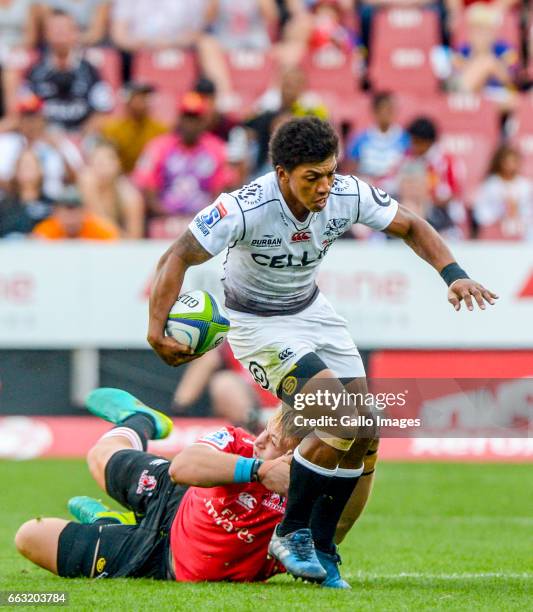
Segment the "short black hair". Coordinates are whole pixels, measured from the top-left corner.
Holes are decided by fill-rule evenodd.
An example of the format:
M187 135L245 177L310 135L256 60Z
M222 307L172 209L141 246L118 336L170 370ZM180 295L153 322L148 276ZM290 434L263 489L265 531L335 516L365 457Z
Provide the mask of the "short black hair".
M418 117L411 122L407 128L408 134L412 137L427 141L434 142L437 140L438 132L435 124L429 117Z
M293 118L280 125L273 135L270 142L270 155L273 166L280 166L289 172L301 164L321 162L332 156L338 154L339 146L339 137L330 123L314 117L307 116L300 118Z

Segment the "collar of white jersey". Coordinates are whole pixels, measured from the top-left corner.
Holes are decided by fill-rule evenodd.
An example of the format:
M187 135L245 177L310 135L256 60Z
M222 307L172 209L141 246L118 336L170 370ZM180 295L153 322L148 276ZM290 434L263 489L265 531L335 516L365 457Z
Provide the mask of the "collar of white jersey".
M279 199L283 213L288 217L291 222L297 226L297 229L306 229L316 217L320 213L308 211L308 214L304 220L298 220L295 216L285 200L276 177L275 180L276 188L279 195Z

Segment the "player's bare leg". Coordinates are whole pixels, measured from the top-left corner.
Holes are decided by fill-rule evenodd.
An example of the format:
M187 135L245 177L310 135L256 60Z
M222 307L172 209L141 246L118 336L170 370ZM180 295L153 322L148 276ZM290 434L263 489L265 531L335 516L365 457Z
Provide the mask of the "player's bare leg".
M59 536L68 523L68 521L60 518L43 518L41 519L33 519L23 524L18 530L15 537L15 545L20 554L41 567L57 575L57 560Z

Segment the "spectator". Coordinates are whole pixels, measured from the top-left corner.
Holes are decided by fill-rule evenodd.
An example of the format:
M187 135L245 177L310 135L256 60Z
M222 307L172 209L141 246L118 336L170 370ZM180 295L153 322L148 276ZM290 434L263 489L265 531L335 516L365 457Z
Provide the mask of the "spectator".
M255 176L268 172L269 163L268 158L268 149L271 133L280 120L287 116L295 116L314 115L322 119L326 119L328 115L327 109L316 96L306 93L307 80L304 72L299 67L282 71L279 89L274 89L267 92L259 102L263 110L244 124L250 131L255 142L256 151L253 172Z
M145 48L157 49L166 48L188 48L196 43L206 23L208 10L212 10L212 0L195 0L194 5L174 0L158 0L155 11L153 0L114 0L114 4L111 31L112 40L119 48L132 52Z
M30 149L25 149L21 154L16 164L15 172L8 189L0 195L0 238L8 238L25 236L31 232L37 224L48 217L51 211L51 200L43 194L43 170L36 154Z
M32 232L33 236L40 239L51 240L79 239L86 240L114 240L119 238L119 230L114 224L103 218L99 217L84 209L80 196L76 188L70 187L54 202L52 215L37 225Z
M224 52L239 50L250 50L262 52L268 51L271 45L269 32L274 31L278 22L278 11L274 0L213 0L209 13L209 33L202 36L199 40L198 49L202 66L207 77L215 83L219 98L219 106L223 108L230 107L234 97L234 93L230 75L224 56Z
M122 116L108 119L104 124L102 130L103 136L115 145L124 171L128 174L132 172L138 159L144 148L152 139L163 134L169 130L166 126L151 116L150 101L154 88L148 84L132 82L126 85L124 92L125 98L124 112Z
M479 2L468 7L466 14L468 33L468 40L451 54L451 67L442 69L442 76L447 76L447 85L451 90L473 93L483 93L488 96L504 103L510 99L515 82L519 65L519 58L517 50L512 48L508 43L497 39L498 32L502 22L502 14L498 7L485 4Z
M502 145L496 149L491 161L487 177L480 186L474 200L474 219L479 229L479 239L502 239L506 240L533 239L533 191L531 181L519 173L520 167L520 155L516 149L508 145Z
M180 116L174 133L158 137L148 144L138 163L133 175L135 183L144 193L150 215L154 217L161 216L165 217L172 216L191 217L208 204L224 189L233 186L234 179L227 163L225 145L219 138L207 132L207 106L201 95L195 92L189 92L183 98L180 104Z
M409 145L409 138L404 129L394 122L395 114L394 98L391 92L381 92L374 95L372 101L372 110L375 124L355 135L348 145L346 154L345 169L346 173L354 173L388 191L387 181L397 169Z
M79 186L85 208L93 213L114 223L121 231L122 238L133 239L140 239L144 233L144 206L141 194L123 174L117 152L113 145L108 142L101 142L96 144L90 154L88 167L80 174Z
M312 4L312 14L313 14L311 31L309 41L309 46L312 51L318 51L328 47L334 47L346 53L350 52L354 49L356 42L355 35L348 25L347 20L348 15L354 10L354 4L353 0L315 0Z
M12 112L20 78L20 64L25 62L24 56L27 51L36 47L38 41L39 7L31 0L0 0L0 115Z
M45 17L55 10L60 10L71 15L73 17L81 31L80 43L85 46L93 46L101 43L106 39L110 13L110 0L47 0L43 5Z
M97 69L81 56L78 46L79 40L79 30L72 16L56 9L45 20L45 36L48 50L44 58L31 68L27 76L27 87L44 101L44 114L48 121L59 127L70 130L79 130L94 113L100 113L110 111L113 103L111 87L102 80Z
M42 167L43 175L43 193L49 198L55 198L63 189L65 184L74 181L77 172L84 162L77 148L68 139L47 126L43 114L43 102L33 94L30 93L18 99L16 110L17 114L14 125L14 130L0 134L0 186L7 183L13 178L17 161L25 148L29 148L36 154Z
M38 38L39 7L35 4L34 0L0 0L0 60L2 63L8 59L11 52L20 48L31 49L37 46Z
M465 210L461 198L461 191L459 171L456 161L451 154L445 151L438 141L438 134L435 124L430 118L420 117L412 121L407 130L411 141L410 147L405 156L397 180L400 185L405 174L415 175L424 174L430 204L425 216L435 229L449 238L464 238L467 233L467 223Z

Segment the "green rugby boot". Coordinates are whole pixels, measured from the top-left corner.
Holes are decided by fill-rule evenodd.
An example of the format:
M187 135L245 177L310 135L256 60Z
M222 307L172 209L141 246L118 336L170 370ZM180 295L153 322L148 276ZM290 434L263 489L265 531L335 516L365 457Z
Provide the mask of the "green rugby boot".
M136 525L136 520L133 512L123 512L113 511L99 500L86 496L77 496L70 499L67 504L68 510L73 517L82 524L92 524L97 521L105 519L112 523L127 525Z
M85 401L85 405L91 413L109 422L119 425L130 416L141 413L147 415L153 420L155 427L155 435L154 439L165 439L170 433L173 426L171 419L161 412L147 406L128 392L119 389L111 388L100 388L90 392Z

